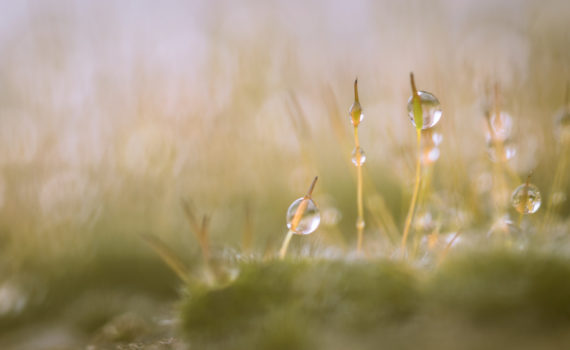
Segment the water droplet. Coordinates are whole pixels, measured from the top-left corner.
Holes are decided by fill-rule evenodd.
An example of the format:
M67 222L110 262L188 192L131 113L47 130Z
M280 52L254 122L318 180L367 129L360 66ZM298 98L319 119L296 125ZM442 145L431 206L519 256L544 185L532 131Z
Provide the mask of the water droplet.
M316 230L320 223L320 215L319 210L313 200L302 196L293 202L288 209L286 217L287 227L297 234L310 234ZM301 216L297 219L294 218L298 215ZM295 226L294 220L298 221Z
M532 214L536 212L540 207L541 203L541 195L538 189L535 185L529 183L525 183L517 187L514 191L511 199L512 205L519 213L524 214Z
M422 148L421 159L422 163L426 165L434 162L439 159L440 153L438 146L442 141L443 137L439 132L432 131L434 129L422 130Z
M570 141L570 107L564 107L555 114L555 135L558 140L562 142L566 142Z
M437 225L430 211L426 210L419 210L416 214L414 221L414 227L416 231L424 233L432 233L435 229Z
M516 145L510 140L508 139L503 142L493 142L492 140L488 141L487 145L487 149L489 157L492 162L502 162L507 161L511 159L515 156L517 152Z
M360 230L365 228L365 220L362 218L358 218L356 222L356 228Z
M496 238L497 236L504 237L504 235L520 235L521 231L519 227L510 219L508 215L505 215L497 220L492 226L487 235L488 237L492 237Z
M342 217L342 213L336 208L331 206L323 209L322 214L322 221L324 225L329 226L333 226L337 225L340 221Z
M518 226L515 223L507 214L497 220L490 229L487 234L487 238L491 244L499 246L504 246L523 250L527 248L529 243L529 236Z
M563 192L559 192L552 193L551 200L552 205L557 206L565 202L567 198L566 194Z
M366 161L366 157L365 153L361 147L357 147L353 150L352 155L352 159L351 157L352 162L355 166L359 166L363 165Z
M349 117L351 118L351 122L354 126L358 126L362 121L364 117L364 116L360 103L356 100L352 105L349 110Z
M508 113L504 112L500 112L499 114L495 113L491 115L489 120L490 130L488 129L486 133L486 138L488 142L492 142L492 140L499 141L506 141L511 135L513 124L512 117Z
M438 100L435 96L428 92L422 91L417 91L420 98L423 116L423 124L422 129L428 129L434 126L438 123L442 116L442 112L440 104ZM412 96L411 96L408 101L407 107L409 116L413 125L416 126L414 119L413 111Z
M435 147L433 148L427 148L423 150L421 157L422 164L426 165L434 163L439 157L440 156L440 152L439 148Z

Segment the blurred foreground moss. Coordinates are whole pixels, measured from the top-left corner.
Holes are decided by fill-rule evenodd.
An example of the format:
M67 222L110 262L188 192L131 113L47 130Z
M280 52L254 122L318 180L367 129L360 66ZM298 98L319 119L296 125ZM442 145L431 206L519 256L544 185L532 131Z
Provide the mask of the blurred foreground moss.
M466 253L451 258L437 269L415 269L402 262L384 261L355 261L295 260L243 263L239 277L234 282L223 287L207 288L200 286L190 286L182 307L183 330L191 344L207 348L311 349L376 348L381 345L391 348L415 348L442 349L516 346L520 348L559 348L561 344L570 345L570 336L563 331L570 325L570 260L564 257L528 252L496 251Z

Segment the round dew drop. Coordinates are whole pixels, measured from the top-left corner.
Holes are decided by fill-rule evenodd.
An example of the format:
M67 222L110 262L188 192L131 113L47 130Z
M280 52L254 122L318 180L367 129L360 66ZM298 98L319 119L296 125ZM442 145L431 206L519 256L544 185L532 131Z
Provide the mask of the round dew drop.
M423 123L422 130L428 129L434 126L438 123L441 118L442 114L442 110L439 102L437 98L432 94L428 92L422 91L418 91L421 103L423 119ZM411 96L408 101L407 108L409 116L413 125L416 125L414 118L413 108L413 104L412 102L413 96Z
M493 113L490 118L489 122L491 130L487 130L487 140L490 141L492 140L505 141L510 137L513 127L513 122L512 117L508 113L504 112L500 112L499 114Z
M309 198L301 197L296 200L289 206L286 217L287 227L292 230L295 234L299 234L304 235L309 234L313 232L318 228L321 219L319 210L313 200ZM305 208L301 208L302 211L300 219L296 226L297 227L293 227L293 220L299 208L304 201L306 201Z
M538 189L535 185L526 183L517 187L514 191L512 195L511 201L512 205L519 213L524 214L533 214L540 208L541 204L541 195Z
M361 147L358 147L354 149L352 153L352 159L351 157L352 162L355 166L359 166L363 165L366 161L366 157L365 153Z
M360 103L356 100L352 105L349 110L349 117L351 118L351 122L354 126L358 126L362 121L364 117L364 116Z
M490 160L495 163L507 161L511 159L516 155L517 151L516 146L512 140L508 139L501 143L496 144L490 140L487 144L487 150Z

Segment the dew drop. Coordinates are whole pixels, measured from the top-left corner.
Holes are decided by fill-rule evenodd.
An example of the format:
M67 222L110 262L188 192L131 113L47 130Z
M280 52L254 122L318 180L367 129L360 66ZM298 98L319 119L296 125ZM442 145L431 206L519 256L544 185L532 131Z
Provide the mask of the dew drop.
M309 234L315 231L319 225L321 220L319 210L313 200L305 197L301 197L296 200L289 206L286 217L287 227L295 233L304 235ZM293 221L298 211L300 211L300 219L298 219L298 223L295 225Z
M523 250L527 248L529 241L528 235L518 226L515 223L507 214L497 220L490 229L487 234L487 238L489 242L495 245L512 247L521 250Z
M365 228L365 220L362 218L358 218L356 222L356 225L355 225L357 229L361 230Z
M351 118L351 122L354 126L358 126L362 121L364 117L364 116L360 103L356 100L352 105L349 110L349 117Z
M442 116L442 112L440 104L437 98L432 94L428 92L422 91L417 91L420 98L423 116L423 123L422 130L428 129L434 126L438 123ZM414 118L412 98L414 96L410 96L407 107L409 116L413 125L416 126Z
M366 161L366 157L365 153L361 147L357 147L353 150L352 155L352 159L351 157L352 162L355 166L359 166L363 165Z
M333 226L337 225L340 221L342 217L342 213L337 208L330 206L325 208L324 207L322 214L322 221L324 225L329 226Z
M566 194L563 192L560 191L553 193L551 197L551 201L552 205L557 206L565 202L567 198Z
M487 130L486 135L487 141L490 142L493 140L498 141L506 141L511 135L512 130L513 126L513 122L512 118L508 113L504 112L500 112L499 114L493 113L490 118L489 121L490 130Z
M487 146L487 150L490 160L495 163L507 161L511 159L516 155L517 151L515 144L511 140L507 139L506 141L502 142L498 142L496 143L491 140L488 141Z
M562 142L570 142L570 107L565 107L558 111L555 115L555 135L558 140Z
M517 187L514 191L512 195L511 200L512 205L519 213L524 214L532 214L536 212L540 207L541 203L541 195L538 189L535 185L529 183L525 183Z

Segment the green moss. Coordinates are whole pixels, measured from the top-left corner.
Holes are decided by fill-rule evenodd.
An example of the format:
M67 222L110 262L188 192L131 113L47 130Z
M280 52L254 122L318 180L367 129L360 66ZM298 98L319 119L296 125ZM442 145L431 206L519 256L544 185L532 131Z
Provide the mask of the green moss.
M416 347L420 344L427 349L455 348L464 338L472 344L487 346L495 341L499 344L544 344L543 338L557 333L556 329L567 327L570 320L570 263L566 258L529 252L493 251L484 253L466 253L450 259L436 271L413 269L401 262L377 261L359 261L287 260L243 264L237 281L221 289L198 287L190 288L182 309L183 329L190 342L201 347L240 349L253 348L275 349L336 348L355 346L359 348L375 348L379 343L391 347Z

